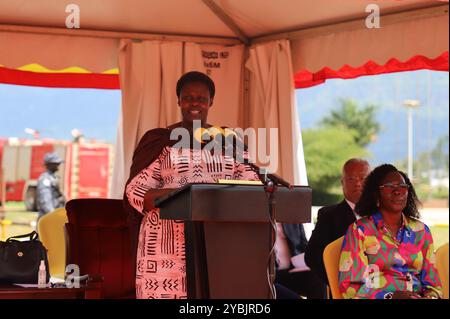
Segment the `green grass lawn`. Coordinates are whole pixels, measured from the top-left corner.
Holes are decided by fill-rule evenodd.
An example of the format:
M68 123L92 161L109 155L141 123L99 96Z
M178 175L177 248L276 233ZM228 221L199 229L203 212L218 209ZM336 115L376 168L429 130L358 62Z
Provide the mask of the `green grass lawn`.
M16 209L25 210L25 205L23 201L18 202L10 201L12 202L7 202L5 203L5 207L7 210L12 209Z
M37 212L29 212L25 211L25 206L23 202L7 202L5 206L5 219L13 222L14 224L3 227L0 231L0 238L5 239L12 236L21 235L29 233L35 229L30 223L37 220ZM7 234L3 234L3 230L4 228Z

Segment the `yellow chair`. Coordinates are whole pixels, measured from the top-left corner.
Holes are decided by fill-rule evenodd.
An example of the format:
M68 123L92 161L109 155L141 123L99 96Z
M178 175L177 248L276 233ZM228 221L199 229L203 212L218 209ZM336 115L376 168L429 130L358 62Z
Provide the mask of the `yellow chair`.
M436 252L435 259L436 257L436 264L440 279L441 279L443 291L443 298L445 299L449 299L449 243L446 243L437 249Z
M48 213L39 219L38 225L37 225L39 237L41 241L46 248L48 257L50 275L55 278L64 279L66 264L65 266L66 250L65 243L64 226L68 221L65 208L60 208Z
M343 236L328 244L325 248L323 254L323 258L326 272L330 290L331 288L331 294L333 299L343 299L343 298L339 290L338 280L339 268L339 264L341 249L344 237Z

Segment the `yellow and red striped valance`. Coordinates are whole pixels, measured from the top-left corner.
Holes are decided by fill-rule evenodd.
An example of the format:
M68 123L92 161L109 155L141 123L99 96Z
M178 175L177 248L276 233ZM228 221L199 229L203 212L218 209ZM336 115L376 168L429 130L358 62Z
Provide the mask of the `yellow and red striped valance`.
M7 68L0 65L0 83L8 84L34 86L69 88L85 88L108 89L120 89L119 78L119 72L117 68L108 70L101 73L93 73L86 69L74 66L59 70L55 70L49 69L39 64L32 63L22 66L16 69Z

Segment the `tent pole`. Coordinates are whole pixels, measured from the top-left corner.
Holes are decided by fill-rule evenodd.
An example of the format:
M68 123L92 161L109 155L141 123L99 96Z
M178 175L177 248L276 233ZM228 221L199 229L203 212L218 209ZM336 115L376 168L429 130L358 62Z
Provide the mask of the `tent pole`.
M202 1L220 20L232 30L235 34L244 44L249 45L250 41L248 37L238 26L231 17L230 17L225 13L221 7L214 2L214 0L202 0Z

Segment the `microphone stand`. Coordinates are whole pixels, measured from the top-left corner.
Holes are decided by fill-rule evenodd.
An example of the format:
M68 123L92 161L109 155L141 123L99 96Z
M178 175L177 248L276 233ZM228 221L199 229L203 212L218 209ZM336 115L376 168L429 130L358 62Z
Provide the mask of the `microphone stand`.
M276 274L275 273L275 260L274 262L275 254L275 248L276 234L277 228L275 218L275 210L276 206L275 193L279 185L287 188L291 190L294 189L292 185L280 177L274 174L267 174L266 170L263 175L261 173L261 168L247 159L243 162L252 168L258 176L261 181L264 185L264 190L268 199L269 221L271 225L271 229L269 241L269 245L270 251L268 259L267 272L267 277L269 285L271 292L271 297L276 300L276 290L274 284Z
M293 189L293 185L292 185L288 182L279 176L275 174L267 174L265 171L262 175L261 172L261 168L247 159L245 159L243 163L251 167L253 171L258 174L258 176L263 184L266 184L266 181L271 181L276 185L280 185L285 187L291 190Z
M264 175L261 174L262 169L247 158L244 158L242 155L243 163L251 167L253 171L258 174L259 178L263 184L266 184L266 181L271 180L275 185L279 185L287 187L289 189L293 189L293 186L288 182L279 176L275 174L267 174L265 171ZM233 148L232 152L235 159L237 158L237 152L239 149L239 153L243 153L243 152L248 150L247 146L243 142L237 135L231 135L231 140L228 141L228 145L226 141L228 137L221 134L216 135L220 136L217 142L225 153L230 146ZM263 179L261 176L264 176Z

